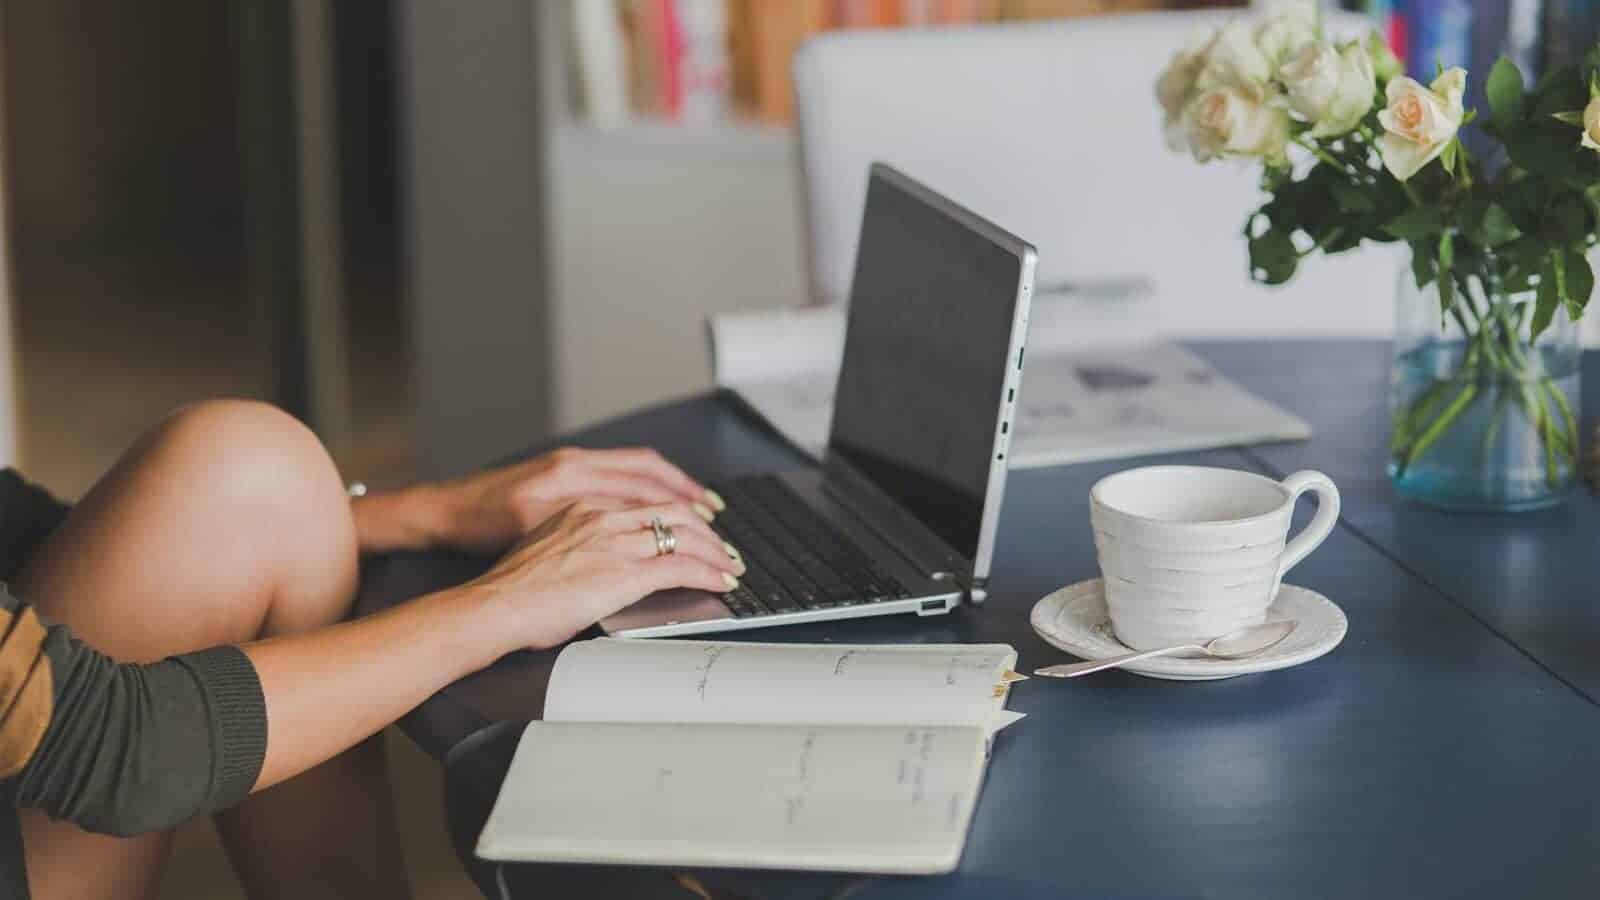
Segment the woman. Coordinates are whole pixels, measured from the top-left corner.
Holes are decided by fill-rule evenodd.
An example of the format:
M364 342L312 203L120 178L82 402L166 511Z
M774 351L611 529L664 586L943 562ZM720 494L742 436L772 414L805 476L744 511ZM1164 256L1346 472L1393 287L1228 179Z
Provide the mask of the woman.
M210 812L251 898L408 897L377 732L442 687L514 650L557 646L594 622L656 590L682 586L721 591L737 583L743 564L707 525L722 500L650 450L560 451L484 475L350 500L328 454L304 426L270 406L219 400L183 410L143 437L70 512L8 470L0 476L0 575L12 588L0 594L0 897L69 900L153 897L176 823ZM360 554L436 547L510 551L483 577L367 618L348 622ZM675 532L676 552L663 556L650 524L658 517Z

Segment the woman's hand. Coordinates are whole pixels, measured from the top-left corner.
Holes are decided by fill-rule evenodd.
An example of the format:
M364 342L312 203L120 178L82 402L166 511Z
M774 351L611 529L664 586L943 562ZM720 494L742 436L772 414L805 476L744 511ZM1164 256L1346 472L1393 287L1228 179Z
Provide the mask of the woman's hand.
M687 503L621 508L581 501L558 510L488 572L465 587L468 591L490 597L521 646L540 649L560 644L596 622L656 591L683 586L721 593L735 588L745 568L731 547L722 541ZM659 555L651 523L656 517L673 530L677 548L673 554Z
M480 578L370 615L304 634L266 640L245 647L260 678L269 717L267 754L256 786L259 790L303 772L381 729L448 684L517 649L554 647L601 619L658 590L685 587L721 592L735 587L743 566L690 506L680 502L627 510L582 501L556 509L535 531ZM675 532L676 553L659 557L650 522L657 515Z
M582 498L618 507L679 503L708 522L724 505L722 500L653 450L641 448L605 450L563 448L518 464L444 483L423 485L398 492L372 495L355 501L354 510L363 551L371 552L444 546L479 552L497 552L543 525L555 512Z

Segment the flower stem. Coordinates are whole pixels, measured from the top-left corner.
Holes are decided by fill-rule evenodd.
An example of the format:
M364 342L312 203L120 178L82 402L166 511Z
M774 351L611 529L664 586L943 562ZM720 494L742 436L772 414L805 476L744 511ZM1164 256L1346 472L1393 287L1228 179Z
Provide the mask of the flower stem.
M1346 166L1344 162L1336 158L1321 147L1299 136L1293 139L1294 143L1311 152L1322 162L1334 168L1349 177L1356 178L1356 173Z
M1402 471L1411 467L1470 404L1477 391L1476 384L1469 382L1438 418L1429 426L1412 446L1402 464Z
M1578 443L1578 427L1571 407L1563 391L1555 384L1553 380L1546 376L1542 380L1548 394L1555 400L1564 420L1569 447L1575 451Z

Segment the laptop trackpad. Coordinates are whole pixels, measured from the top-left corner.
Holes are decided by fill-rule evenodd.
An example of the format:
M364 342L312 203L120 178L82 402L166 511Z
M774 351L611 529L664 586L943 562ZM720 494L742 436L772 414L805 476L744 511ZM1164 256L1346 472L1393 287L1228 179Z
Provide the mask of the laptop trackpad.
M607 633L674 624L731 618L732 614L717 595L703 591L684 589L675 589L654 593L601 621L600 625Z

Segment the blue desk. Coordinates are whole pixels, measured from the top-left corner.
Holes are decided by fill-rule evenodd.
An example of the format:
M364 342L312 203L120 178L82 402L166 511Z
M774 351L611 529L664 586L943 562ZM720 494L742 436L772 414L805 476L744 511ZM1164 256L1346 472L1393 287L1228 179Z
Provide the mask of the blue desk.
M752 872L697 872L707 884L746 897L1114 898L1593 897L1600 887L1600 578L1600 500L1585 492L1561 510L1507 519L1449 516L1396 506L1381 477L1387 349L1377 343L1198 344L1223 371L1311 419L1319 435L1309 443L1167 456L1161 461L1234 466L1280 475L1296 468L1319 467L1339 481L1347 505L1344 525L1289 578L1327 594L1349 613L1350 634L1334 654L1298 669L1213 683L1175 684L1115 672L1071 684L1034 678L1014 688L1011 707L1029 716L1000 735L961 870L947 877L882 879ZM497 876L518 896L690 897L661 871L522 866L497 872L472 860L469 851L515 746L516 723L538 716L553 654L521 653L445 689L401 723L418 744L448 762L448 819L468 870L491 897ZM1027 610L1050 589L1097 574L1085 507L1088 487L1104 474L1151 459L1016 472L1007 498L991 603L941 619L895 618L762 631L762 640L993 641L1015 644L1024 670L1064 658L1030 632ZM569 437L581 445L653 444L705 479L792 465L798 457L725 397L707 396L636 414ZM486 559L408 554L372 563L360 604L366 612L471 576ZM1587 426L1592 428L1600 397L1600 361L1591 354L1585 372Z

